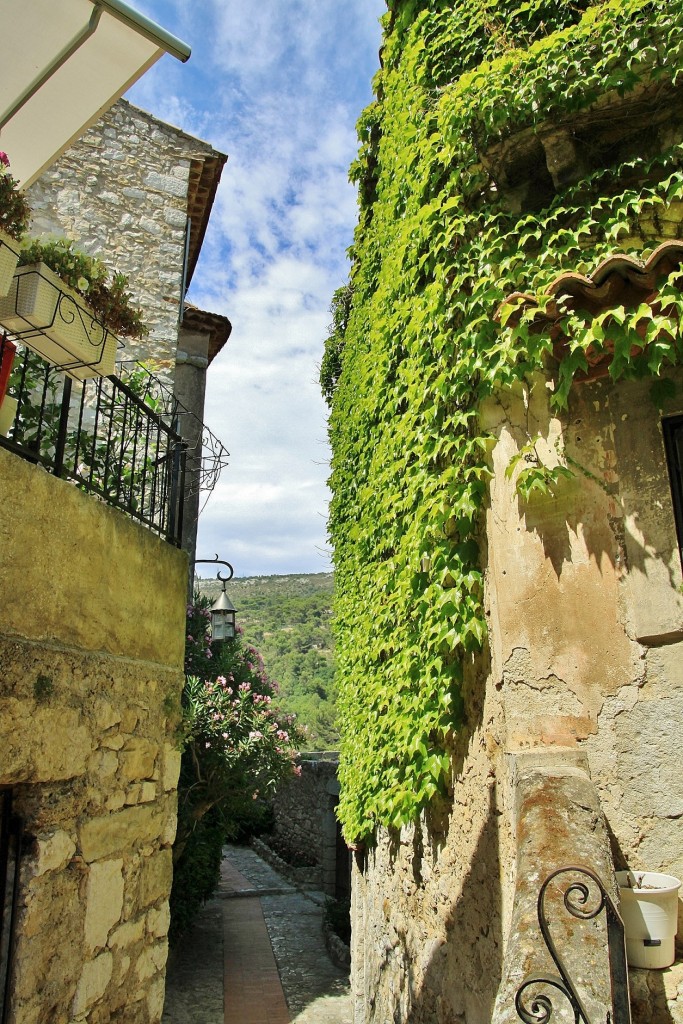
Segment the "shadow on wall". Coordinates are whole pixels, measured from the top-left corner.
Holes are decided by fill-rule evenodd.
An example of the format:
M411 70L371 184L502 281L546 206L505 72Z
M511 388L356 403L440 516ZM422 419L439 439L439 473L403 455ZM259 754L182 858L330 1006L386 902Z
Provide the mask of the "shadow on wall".
M433 953L425 973L424 983L415 1001L415 1010L411 1020L432 1024L434 1020L446 1022L462 1017L470 1024L489 1024L502 972L502 906L500 878L498 814L495 805L495 791L492 785L487 792L488 811L474 851L469 860L469 869L462 882L460 894L451 905L446 924L446 943Z
M421 825L415 826L410 865L418 901L422 895L423 938L417 949L414 924L409 911L402 926L401 915L393 910L384 945L384 955L377 965L377 1001L370 995L369 1020L394 1021L401 1024L490 1024L495 997L500 983L502 965L501 894L499 880L498 826L494 788L481 796L488 801L487 813L472 852L463 849L462 862L470 865L459 886L456 877L458 866L454 865L452 887L460 889L457 895L424 883L423 875L431 874L444 850L448 829L448 814L436 812L427 815L426 836ZM445 919L445 939L442 931L444 918L439 912L438 903L450 904ZM392 844L391 860L401 856L397 837ZM438 915L442 923L437 934L428 930ZM379 1012L380 989L384 989L384 1016ZM391 974L383 981L382 976L387 970Z

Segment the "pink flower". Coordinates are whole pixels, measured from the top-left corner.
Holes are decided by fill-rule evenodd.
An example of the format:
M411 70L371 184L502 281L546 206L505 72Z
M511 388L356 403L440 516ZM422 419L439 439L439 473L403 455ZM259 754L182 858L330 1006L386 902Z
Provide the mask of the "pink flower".
M5 152L0 152L0 163L6 167L10 167L10 162L8 157Z
M189 644L190 643L194 641L194 637L192 635L188 634L186 638L186 640Z
M300 765L294 765L293 768L293 772L295 776L300 777L302 774L302 769Z
M262 733L257 730L249 732L249 740L255 741L262 738Z

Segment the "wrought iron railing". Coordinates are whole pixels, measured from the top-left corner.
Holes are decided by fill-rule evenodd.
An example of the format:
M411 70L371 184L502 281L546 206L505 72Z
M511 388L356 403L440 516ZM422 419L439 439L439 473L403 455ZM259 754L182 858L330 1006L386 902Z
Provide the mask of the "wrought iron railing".
M178 425L178 409L167 410L155 396L148 371L140 382L131 378L131 385L114 376L75 381L44 362L38 355L20 346L17 351L6 394L17 403L16 413L5 435L0 435L0 444L116 507L177 546L181 540L186 451ZM0 336L0 366L7 341L6 336Z
M137 361L123 361L117 363L122 376L146 376L149 381L145 391L153 396L155 407L168 421L176 422L178 431L184 439L187 456L186 496L196 492L210 494L217 482L223 469L228 465L229 452L213 432L179 401L169 384L159 376L151 374L146 366Z
M525 1024L549 1024L553 1016L555 995L559 994L573 1017L574 1024L631 1024L628 977L623 923L617 909L603 883L596 873L587 867L574 865L556 869L544 880L539 893L537 907L538 920L544 942L557 970L557 975L547 973L531 975L524 980L516 994L515 1004L518 1015ZM551 885L557 889L560 896L559 905L570 915L562 923L562 933L567 946L574 938L574 945L580 950L584 945L581 937L572 934L571 921L584 922L594 921L604 913L604 923L606 934L605 960L609 978L609 992L610 1006L602 1020L592 1016L586 1006L570 969L566 952L559 949L551 933L551 912L547 898Z

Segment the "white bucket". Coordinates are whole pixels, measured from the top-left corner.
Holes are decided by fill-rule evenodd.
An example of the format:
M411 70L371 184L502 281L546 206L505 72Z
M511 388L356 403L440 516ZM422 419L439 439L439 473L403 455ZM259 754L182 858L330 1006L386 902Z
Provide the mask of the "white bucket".
M616 875L620 890L620 909L625 928L627 961L631 967L664 969L674 963L675 956L675 938L677 927L678 890L682 882L674 876L655 872L617 871Z

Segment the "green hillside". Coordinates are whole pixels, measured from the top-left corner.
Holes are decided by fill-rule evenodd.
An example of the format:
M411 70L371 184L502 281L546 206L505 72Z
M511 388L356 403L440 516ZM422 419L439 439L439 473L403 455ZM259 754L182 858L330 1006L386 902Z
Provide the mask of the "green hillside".
M234 578L227 586L228 595L237 609L237 622L243 629L245 639L262 654L268 675L279 683L281 694L281 706L287 711L295 714L308 731L307 750L334 749L338 746L338 735L335 725L335 667L333 642L330 625L332 611L333 573ZM203 579L199 581L201 592L214 599L220 591L220 582Z

